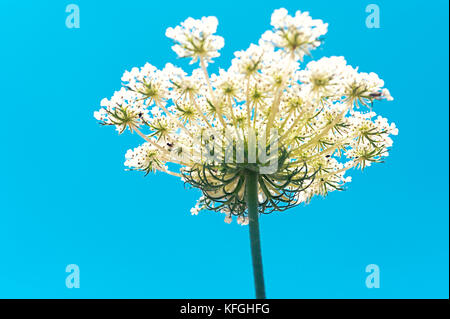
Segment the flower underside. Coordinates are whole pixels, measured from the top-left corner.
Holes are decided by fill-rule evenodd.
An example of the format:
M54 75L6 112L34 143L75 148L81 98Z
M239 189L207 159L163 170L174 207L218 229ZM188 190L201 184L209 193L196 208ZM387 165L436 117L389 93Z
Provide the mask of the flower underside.
M222 163L214 164L206 163L196 166L184 171L184 178L187 183L201 190L203 195L202 202L208 210L224 212L234 216L245 216L247 207L246 204L246 181L250 171L257 173L261 171L258 164L250 163L247 158L243 163L232 163L234 164ZM289 157L286 151L281 151L279 155L276 172L264 174L258 174L258 192L260 195L258 199L258 209L260 213L268 214L274 211L282 211L297 205L296 194L307 189L314 180L315 176L319 170L310 173L306 164L302 166L294 165L288 162Z

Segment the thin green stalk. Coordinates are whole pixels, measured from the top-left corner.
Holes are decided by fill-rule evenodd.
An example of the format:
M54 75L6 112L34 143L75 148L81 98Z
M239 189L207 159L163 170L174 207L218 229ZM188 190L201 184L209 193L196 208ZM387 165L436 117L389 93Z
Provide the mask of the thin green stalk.
M261 248L259 227L258 212L258 173L249 170L246 181L246 198L248 211L250 243L252 259L254 280L256 296L256 299L266 299L263 271Z

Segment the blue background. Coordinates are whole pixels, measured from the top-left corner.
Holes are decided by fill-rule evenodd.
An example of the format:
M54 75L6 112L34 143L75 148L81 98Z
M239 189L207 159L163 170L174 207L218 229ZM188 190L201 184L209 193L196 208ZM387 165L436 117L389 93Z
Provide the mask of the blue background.
M219 34L225 37L225 47L211 69L214 73L219 66L228 67L234 51L246 48L268 29L272 10L285 6L292 14L299 9L330 23L325 45L312 53L316 56L344 55L351 65L378 73L395 98L394 102L376 103L375 111L396 123L400 130L386 163L372 166L363 173L352 171L353 180L346 191L332 193L327 199L317 198L310 205L263 217L261 222L264 265L268 298L448 298L448 111L448 1L377 1L381 14L381 29L368 29L365 25L367 1L220 1L98 1L76 0L81 12L81 29L69 29L65 27L67 1L22 1L2 0L0 6L1 115L0 200L0 298L253 298L253 285L247 228L223 223L223 215L207 212L192 217L189 212L199 194L197 190L186 190L180 179L162 174L144 176L140 173L123 171L124 153L141 142L137 135L126 134L118 136L112 128L100 127L92 116L102 98L111 96L120 86L120 77L125 70L150 62L158 67L170 62L189 69L188 61L177 60L164 33L167 27L177 25L186 18L214 15L219 19ZM69 289L65 287L66 265L73 263L80 266L81 289ZM365 288L366 266L373 263L380 267L382 286L378 289Z

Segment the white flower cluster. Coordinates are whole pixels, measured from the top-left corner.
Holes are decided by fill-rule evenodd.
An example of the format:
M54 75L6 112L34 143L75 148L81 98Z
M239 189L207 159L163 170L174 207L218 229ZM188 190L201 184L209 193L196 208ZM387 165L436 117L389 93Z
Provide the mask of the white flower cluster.
M191 18L186 19L181 25L174 28L168 28L166 31L166 36L176 41L172 48L180 57L191 57L192 59L191 63L195 62L201 57L205 63L211 61L211 59L220 55L218 51L224 46L224 38L213 34L217 31L218 21L216 17L211 16L209 17L203 17L202 19L198 20Z
M125 165L132 168L132 170L138 170L149 172L157 169L163 171L167 171L167 166L163 165L158 156L158 152L156 148L149 143L145 143L132 150L128 150L125 156L126 160Z
M273 31L266 31L262 36L262 40L271 43L277 47L285 49L285 52L295 56L302 61L304 55L310 55L310 51L320 45L320 37L327 33L328 24L325 23L321 20L314 20L310 17L308 12L303 12L297 11L295 16L288 15L288 11L283 8L276 10L272 13L271 25L276 29Z
M242 226L248 223L245 209L243 169L248 169L250 163L226 163L220 154L211 160L210 154L218 155L219 146L241 141L248 148L251 133L256 132L257 137L267 136L278 144L279 168L275 173L261 175L258 186L260 211L282 210L280 203L291 205L309 201L316 195L327 195L330 191L341 190L344 184L352 180L344 174L352 168L364 168L385 158L392 143L391 135L397 135L398 131L394 124L375 114L372 107L375 101L392 98L383 81L374 73L364 73L349 65L343 57L326 57L299 67L303 57L320 44L320 37L326 33L328 25L319 20L313 20L306 11L290 17L284 8L273 12L271 25L275 28L263 34L258 46L252 43L247 50L236 52L228 70L220 69L218 73L209 76L206 65L219 55L218 50L223 47L223 39L215 34L218 20L213 16L196 20L190 18L177 27L167 29L166 35L175 41L174 50L179 56L192 58L192 62L199 61L200 66L190 75L169 63L161 70L147 63L144 67L125 72L122 78L123 87L110 98L102 100L101 109L93 114L103 125L114 125L120 134L128 129L140 135L146 141L143 145L127 152L125 166L148 173L157 170L176 176L202 190L202 196L190 213L196 215L202 209L212 209L225 213L225 222L231 222L233 215ZM179 172L170 171L165 163L178 164ZM265 164L258 161L257 167Z

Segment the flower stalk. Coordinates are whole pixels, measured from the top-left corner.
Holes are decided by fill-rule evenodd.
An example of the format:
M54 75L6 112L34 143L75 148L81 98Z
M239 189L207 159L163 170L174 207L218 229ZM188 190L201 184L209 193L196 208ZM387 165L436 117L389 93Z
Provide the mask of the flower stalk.
M250 244L251 250L255 291L256 299L266 299L263 270L260 235L258 209L258 173L249 170L247 174L246 183L246 199L248 212Z

